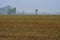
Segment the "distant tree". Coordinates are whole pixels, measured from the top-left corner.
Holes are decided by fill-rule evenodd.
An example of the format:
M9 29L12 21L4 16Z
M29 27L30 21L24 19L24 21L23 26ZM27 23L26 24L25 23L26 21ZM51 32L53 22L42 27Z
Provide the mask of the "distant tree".
M15 7L12 9L8 9L7 13L10 14L16 14L16 8Z
M22 13L23 16L24 12L24 10Z
M16 14L16 9L15 6L12 10L12 13Z
M38 13L38 9L35 9L36 16Z
M7 13L10 14L11 14L12 10L13 9L8 9Z

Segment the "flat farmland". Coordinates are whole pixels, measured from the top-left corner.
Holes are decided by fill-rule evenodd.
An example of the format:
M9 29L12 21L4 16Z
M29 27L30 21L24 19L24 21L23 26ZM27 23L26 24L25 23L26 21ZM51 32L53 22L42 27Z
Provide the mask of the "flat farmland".
M0 15L0 40L60 40L60 15Z

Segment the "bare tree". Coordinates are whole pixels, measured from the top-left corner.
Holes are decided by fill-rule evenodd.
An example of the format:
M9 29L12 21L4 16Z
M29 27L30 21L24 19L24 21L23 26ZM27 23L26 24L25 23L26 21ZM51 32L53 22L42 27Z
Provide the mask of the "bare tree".
M22 13L23 16L24 12L24 10Z
M35 9L35 13L37 16L38 12L38 9Z

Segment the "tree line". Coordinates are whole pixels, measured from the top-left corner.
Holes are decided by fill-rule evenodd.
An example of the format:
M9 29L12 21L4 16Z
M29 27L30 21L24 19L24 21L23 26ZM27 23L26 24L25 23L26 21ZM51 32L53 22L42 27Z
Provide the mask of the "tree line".
M10 14L16 14L16 7L8 9L7 13ZM35 9L35 13L37 16L38 12L38 9ZM24 10L22 13L23 16L24 12Z
M16 7L15 7L11 9L8 9L7 13L10 14L16 14Z

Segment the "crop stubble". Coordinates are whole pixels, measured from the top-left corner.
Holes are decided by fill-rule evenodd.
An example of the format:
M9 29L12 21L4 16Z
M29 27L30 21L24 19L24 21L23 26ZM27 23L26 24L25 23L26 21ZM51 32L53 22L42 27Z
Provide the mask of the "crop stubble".
M60 40L60 15L0 15L0 40Z

